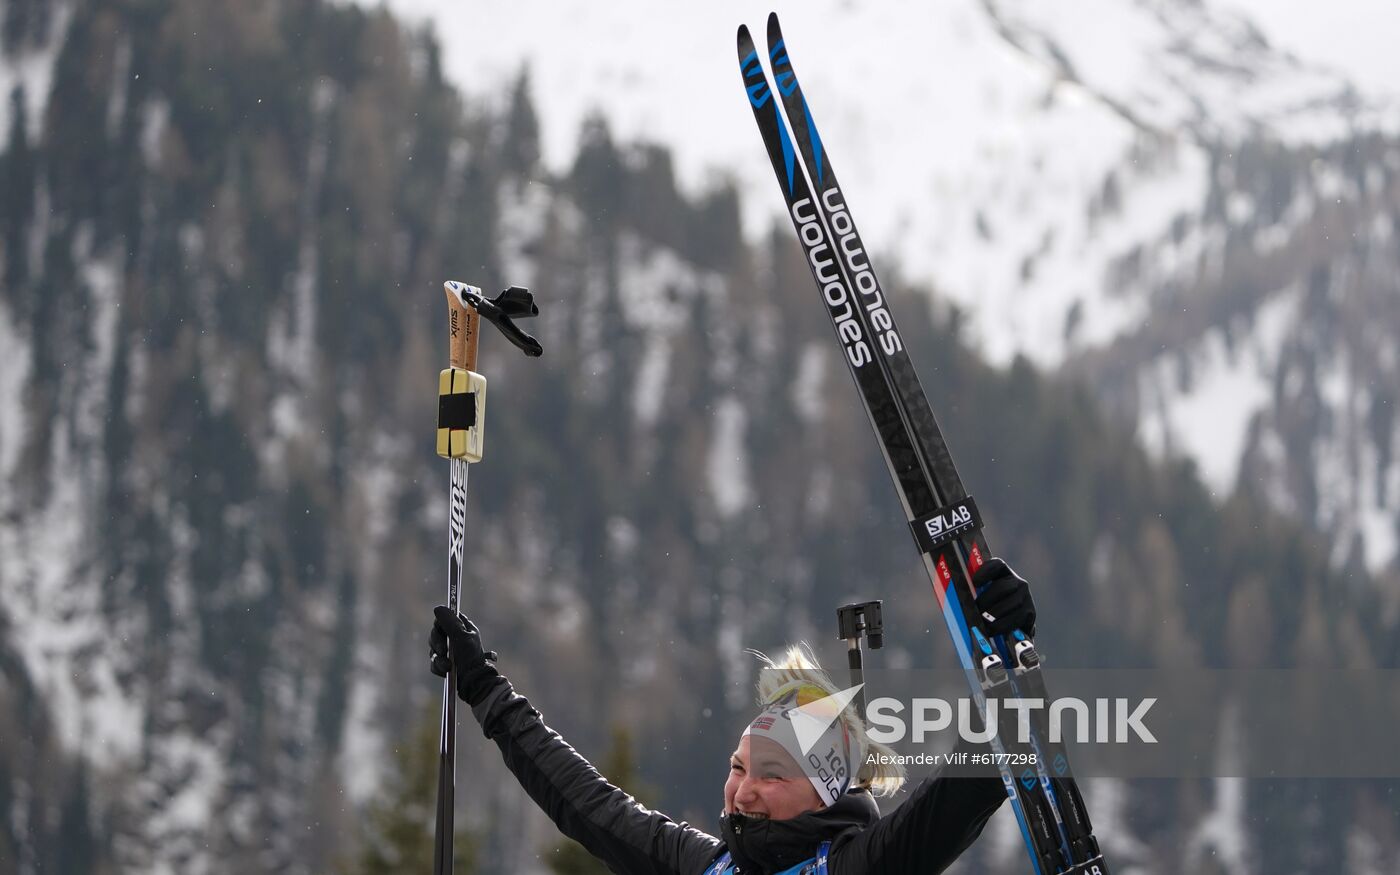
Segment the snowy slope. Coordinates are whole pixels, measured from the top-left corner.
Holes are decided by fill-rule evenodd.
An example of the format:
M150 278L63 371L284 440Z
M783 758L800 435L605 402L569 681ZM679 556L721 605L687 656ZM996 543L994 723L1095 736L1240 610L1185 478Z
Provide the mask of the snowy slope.
M1359 19L1369 32L1385 30L1375 4L1346 0L1320 17L1314 6L1253 0L1089 0L1061 5L1012 0L895 1L875 5L821 0L776 4L826 142L877 255L962 308L985 354L998 362L1020 353L1049 368L1114 348L1112 371L1081 370L1091 381L1117 382L1125 367L1138 375L1128 398L1110 387L1109 399L1138 421L1150 447L1191 456L1219 495L1234 490L1245 454L1261 455L1251 423L1281 402L1273 390L1282 349L1307 313L1287 303L1302 277L1284 275L1253 303L1248 327L1198 324L1151 350L1124 354L1122 347L1150 340L1150 327L1209 302L1180 300L1183 288L1214 296L1209 276L1241 238L1264 259L1305 238L1327 199L1345 193L1347 168L1329 164L1305 169L1286 216L1269 216L1268 192L1219 174L1239 144L1265 142L1299 154L1400 127L1390 54L1380 40L1353 34ZM748 234L764 231L780 206L739 91L731 41L739 21L761 28L764 10L734 1L655 8L641 3L453 6L420 0L389 0L395 12L433 24L450 47L446 69L468 94L499 106L510 80L528 66L543 123L546 162L565 170L581 120L602 109L619 139L658 141L673 149L682 180L696 189L723 174L742 186ZM1370 498L1353 482L1367 464L1352 447L1347 488L1321 505L1357 509L1312 516L1327 531L1339 520L1369 533L1368 562L1383 563L1394 554L1394 489ZM1322 452L1307 451L1275 467L1263 489L1296 513L1312 490L1285 486L1289 466L1305 466L1320 490L1341 489ZM1366 476L1386 482L1392 475L1381 469ZM1386 467L1384 450L1370 467Z
M1009 246L1036 248L1042 228L1017 229L1018 243L996 236L970 248L961 239L979 226L973 205L997 197L1024 215L1025 196L1078 200L1101 184L1104 169L1128 146L1129 129L1081 95L1065 95L1070 112L1037 113L1056 81L1053 72L1023 56L999 36L978 2L958 0L936 6L903 1L862 8L843 3L777 4L823 133L852 195L868 238L917 278L937 281L948 293L968 303L998 284ZM763 23L751 5L731 2L670 7L662 17L640 4L550 4L549 14L528 14L515 7L451 7L409 0L389 5L408 16L431 16L446 43L471 49L447 54L448 71L467 92L493 102L502 98L502 83L528 63L544 126L546 160L558 169L568 164L581 120L601 106L621 139L651 139L673 147L681 178L698 187L717 174L734 176L743 186L750 234L763 230L781 206L739 88L733 43L737 22ZM1079 141L1079 149L1047 148L1068 141ZM473 40L472 33L490 33L491 39Z
M1295 140L1343 136L1365 103L1341 76L1277 52L1233 9L1187 3L1108 0L1055 5L954 0L931 5L905 0L872 6L826 1L776 4L828 145L874 245L914 279L933 283L971 312L995 358L1023 352L1046 364L1059 361L1067 350L1066 321L1074 322L1074 343L1099 343L1145 315L1141 303L1106 288L1108 263L1164 229L1202 197L1204 165L1192 142L1206 133L1251 131L1266 125ZM492 102L504 99L504 83L528 66L544 125L546 161L558 169L568 164L582 119L601 109L622 139L656 140L673 148L682 178L695 187L718 174L734 175L748 192L749 231L761 230L779 205L738 88L732 45L737 22L762 26L762 12L748 4L729 2L669 6L661 16L647 4L450 5L418 0L390 0L389 7L413 20L431 20L448 45L447 70L467 93ZM1085 214L1114 186L1123 212L1110 222Z
M1063 6L1031 3L1024 0L987 0L986 6L1001 23L1008 38L1066 78L1081 83L1124 115L1163 134L1182 132L1203 140L1231 141L1262 135L1287 141L1316 142L1346 136L1355 125L1375 126L1382 120L1339 72L1302 61L1275 48L1253 22L1217 7L1173 0L1087 0Z

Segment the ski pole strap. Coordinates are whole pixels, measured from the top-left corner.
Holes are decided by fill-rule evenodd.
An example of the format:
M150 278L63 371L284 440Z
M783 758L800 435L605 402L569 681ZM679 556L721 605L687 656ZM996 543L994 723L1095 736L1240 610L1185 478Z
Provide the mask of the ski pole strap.
M512 320L519 318L529 318L538 314L538 309L530 292L525 288L513 286L503 291L493 300L485 298L480 288L455 281L449 281L444 285L448 296L464 309L480 316L495 325L509 341L528 356L535 357L542 355L542 346L535 338L521 330ZM474 365L464 365L469 370L474 370Z
M974 500L969 496L949 505L937 509L910 522L910 527L921 550L926 553L935 553L950 542L981 530L983 525L980 513Z

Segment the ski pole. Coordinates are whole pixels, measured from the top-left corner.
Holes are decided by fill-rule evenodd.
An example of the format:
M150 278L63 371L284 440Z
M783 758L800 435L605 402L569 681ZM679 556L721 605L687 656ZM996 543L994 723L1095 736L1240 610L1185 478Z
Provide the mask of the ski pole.
M449 505L448 605L454 612L459 609L460 583L464 568L467 475L469 463L480 461L483 451L486 378L476 372L480 323L483 317L499 328L513 344L531 357L542 355L542 347L534 338L520 330L511 320L537 315L538 310L528 289L511 287L492 300L485 299L479 288L450 280L444 284L449 310L449 368L440 372L436 452L450 461ZM450 667L444 680L440 730L439 768L434 853L434 875L448 875L452 872L455 788L456 698L455 668Z
M882 600L867 601L869 602L847 604L838 607L839 637L847 643L848 666L850 670L851 686L861 687L856 696L857 712L863 723L866 716L866 696L863 684L863 656L861 648L861 635L867 636L871 650L882 648L883 641Z

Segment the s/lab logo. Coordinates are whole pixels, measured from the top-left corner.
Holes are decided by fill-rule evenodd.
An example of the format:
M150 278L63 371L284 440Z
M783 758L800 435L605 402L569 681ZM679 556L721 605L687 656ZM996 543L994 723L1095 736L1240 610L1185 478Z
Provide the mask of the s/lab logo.
M953 539L972 532L981 528L982 522L975 503L970 496L956 503L936 510L915 520L911 524L916 539L923 551L932 553Z
M948 510L946 514L941 514L925 521L926 530L930 538L937 539L952 533L972 524L972 515L970 509L965 506L957 506Z

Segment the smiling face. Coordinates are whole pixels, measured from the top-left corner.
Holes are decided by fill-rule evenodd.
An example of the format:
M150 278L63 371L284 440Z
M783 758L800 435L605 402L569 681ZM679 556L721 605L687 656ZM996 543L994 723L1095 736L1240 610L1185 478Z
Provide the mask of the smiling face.
M724 792L724 813L741 813L747 816L784 820L823 808L822 801L816 790L791 757L781 746L767 739L744 735L731 757L729 773Z

